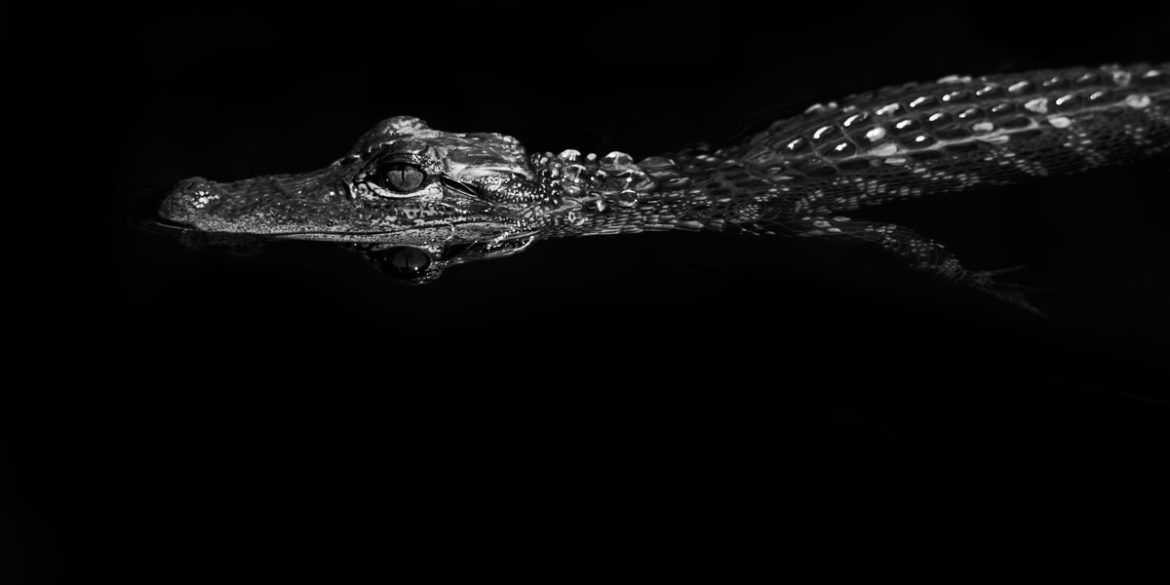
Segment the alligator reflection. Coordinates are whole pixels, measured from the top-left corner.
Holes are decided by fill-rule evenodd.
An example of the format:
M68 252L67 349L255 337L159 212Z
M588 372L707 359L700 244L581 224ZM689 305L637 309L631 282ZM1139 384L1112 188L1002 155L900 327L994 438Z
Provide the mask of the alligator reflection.
M355 253L367 259L378 269L396 282L411 285L426 284L438 278L446 268L468 262L505 257L523 251L535 238L524 238L495 243L483 242L444 245L437 254L423 247L353 243L322 243ZM289 241L282 238L269 238L256 234L206 231L166 220L157 214L158 200L152 200L141 207L134 218L135 227L143 231L175 240L188 249L229 254L235 256L258 256L272 245Z

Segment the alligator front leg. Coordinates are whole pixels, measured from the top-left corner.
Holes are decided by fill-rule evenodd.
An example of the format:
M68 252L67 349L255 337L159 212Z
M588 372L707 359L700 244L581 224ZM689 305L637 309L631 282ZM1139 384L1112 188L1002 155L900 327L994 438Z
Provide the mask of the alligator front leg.
M858 221L842 216L806 216L800 218L796 225L796 235L806 237L818 237L865 242L878 245L905 261L913 269L930 273L949 281L973 288L1041 316L1042 312L1031 304L1022 293L1012 290L1013 285L994 282L994 277L1008 270L971 271L966 268L943 245L902 226L884 222Z

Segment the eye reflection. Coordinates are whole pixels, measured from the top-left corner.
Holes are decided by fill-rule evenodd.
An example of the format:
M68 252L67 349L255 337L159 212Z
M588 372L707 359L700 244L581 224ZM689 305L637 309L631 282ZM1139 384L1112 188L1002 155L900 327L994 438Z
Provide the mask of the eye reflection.
M412 247L399 247L383 252L377 259L381 269L390 275L405 280L414 280L428 276L428 270L432 263L430 254L423 249Z

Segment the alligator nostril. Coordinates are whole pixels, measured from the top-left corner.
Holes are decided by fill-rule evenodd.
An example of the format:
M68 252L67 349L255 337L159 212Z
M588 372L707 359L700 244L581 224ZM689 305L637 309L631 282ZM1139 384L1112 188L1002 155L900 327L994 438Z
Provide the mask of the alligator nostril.
M160 205L159 212L160 216L170 221L181 222L190 221L194 218L215 208L221 202L222 192L216 184L201 177L192 177L179 182L166 197Z

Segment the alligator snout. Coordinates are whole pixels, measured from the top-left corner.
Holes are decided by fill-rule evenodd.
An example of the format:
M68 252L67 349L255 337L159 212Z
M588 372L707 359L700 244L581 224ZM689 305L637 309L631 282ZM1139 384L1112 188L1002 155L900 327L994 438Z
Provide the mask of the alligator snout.
M222 201L224 194L221 188L215 183L201 177L192 177L179 182L165 198L160 205L159 214L163 219L177 223L192 223L197 218L215 209Z

